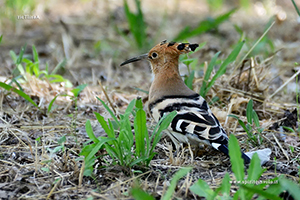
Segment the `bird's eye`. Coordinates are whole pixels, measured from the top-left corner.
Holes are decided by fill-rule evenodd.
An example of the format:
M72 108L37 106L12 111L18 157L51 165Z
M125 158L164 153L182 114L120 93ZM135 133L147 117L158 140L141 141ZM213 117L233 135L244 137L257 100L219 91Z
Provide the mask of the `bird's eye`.
M157 58L158 56L158 54L154 52L153 54L152 52L152 58Z

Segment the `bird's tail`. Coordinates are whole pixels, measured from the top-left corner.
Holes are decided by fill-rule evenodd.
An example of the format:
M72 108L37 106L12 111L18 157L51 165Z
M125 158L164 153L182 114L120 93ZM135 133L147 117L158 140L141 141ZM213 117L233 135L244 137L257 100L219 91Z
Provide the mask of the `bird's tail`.
M223 144L212 144L213 148L214 147L225 154L229 156L229 151L227 146ZM244 159L244 163L247 164L249 164L251 160L245 153L241 152L242 154L242 158Z

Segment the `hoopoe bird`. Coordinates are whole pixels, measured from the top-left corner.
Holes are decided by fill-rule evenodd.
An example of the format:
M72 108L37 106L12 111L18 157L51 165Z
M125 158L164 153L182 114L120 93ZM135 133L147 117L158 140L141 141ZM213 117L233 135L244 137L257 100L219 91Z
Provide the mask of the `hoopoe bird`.
M225 131L220 124L218 120L211 111L207 103L204 98L186 86L180 75L178 65L180 55L194 50L200 45L196 44L170 42L164 41L155 46L146 54L132 58L122 63L121 66L137 61L147 59L151 64L151 68L154 75L154 79L150 87L148 108L151 116L157 122L166 114L176 110L177 114L168 128L168 134L178 149L179 143L189 143L195 145L202 143L209 145L229 156L228 147L228 137ZM250 159L246 154L242 153L242 157L245 163L249 163Z

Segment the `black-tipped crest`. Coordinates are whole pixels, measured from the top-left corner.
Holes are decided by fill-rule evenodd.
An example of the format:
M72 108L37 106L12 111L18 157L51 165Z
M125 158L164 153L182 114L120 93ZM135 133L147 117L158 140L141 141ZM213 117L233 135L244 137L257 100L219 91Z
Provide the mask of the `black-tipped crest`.
M195 49L200 45L196 44L189 44L189 46L191 50L191 51L195 51Z
M195 49L200 45L196 44L182 43L180 43L177 47L177 49L181 51L182 50L183 50L187 47L190 49L188 50L195 51Z
M170 43L166 46L168 47L173 46L176 42L171 41L172 42L168 42Z
M166 44L167 40L164 40L159 44L162 45Z
M185 48L186 44L184 43L182 43L178 45L177 48L179 50L183 50Z

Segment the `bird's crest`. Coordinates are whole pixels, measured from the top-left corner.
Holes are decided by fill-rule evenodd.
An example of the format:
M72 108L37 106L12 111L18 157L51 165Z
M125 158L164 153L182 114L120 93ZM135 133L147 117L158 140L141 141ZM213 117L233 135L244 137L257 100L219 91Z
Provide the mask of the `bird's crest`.
M165 40L155 46L150 50L150 52L154 50L160 51L158 50L167 51L174 51L174 53L177 52L177 54L186 53L187 53L191 51L195 51L195 49L200 45L196 44L184 43L168 42Z
M161 56L166 57L170 57L171 59L175 59L181 54L187 53L191 51L195 51L195 49L200 45L196 44L184 43L168 42L165 40L155 46L150 50L148 54L148 58L150 61L160 57Z

